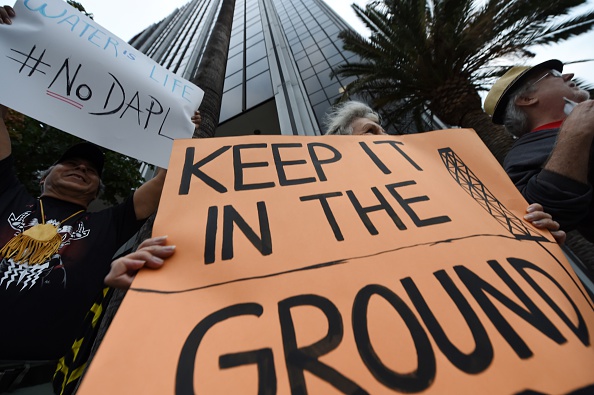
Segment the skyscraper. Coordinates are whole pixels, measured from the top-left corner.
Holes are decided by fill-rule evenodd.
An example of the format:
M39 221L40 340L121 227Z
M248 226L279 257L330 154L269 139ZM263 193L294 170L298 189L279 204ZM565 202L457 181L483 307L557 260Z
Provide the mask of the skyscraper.
M338 33L350 27L321 0L236 0L226 71L219 126L216 132L216 136L255 134L316 135L323 133L323 115L340 95L343 87L350 81L337 76L331 77L332 69L357 55L343 49ZM129 43L175 73L187 79L192 79L197 69L223 0L192 0L186 5L134 37Z

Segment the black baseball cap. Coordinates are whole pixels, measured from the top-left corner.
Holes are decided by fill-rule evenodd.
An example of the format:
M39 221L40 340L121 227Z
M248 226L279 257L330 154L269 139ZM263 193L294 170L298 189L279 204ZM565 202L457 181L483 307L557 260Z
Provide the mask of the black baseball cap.
M54 164L60 163L73 158L78 158L86 160L92 164L97 172L98 176L101 177L104 165L104 155L100 148L96 145L88 142L83 142L74 145L67 149L62 155Z

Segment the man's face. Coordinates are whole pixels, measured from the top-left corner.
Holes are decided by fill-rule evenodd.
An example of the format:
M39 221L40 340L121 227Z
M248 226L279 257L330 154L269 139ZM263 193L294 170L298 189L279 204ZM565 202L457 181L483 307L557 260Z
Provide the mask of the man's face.
M369 119L365 118L357 118L350 124L353 130L351 135L385 135L386 133L380 125L373 121Z
M574 74L570 73L566 74L562 74L555 70L542 70L537 73L530 83L536 87L536 91L533 94L545 108L555 111L563 108L565 104L563 97L578 103L588 100L590 96L588 92L578 87L572 79Z
M96 169L89 161L79 158L72 158L56 164L43 181L44 182L43 195L49 195L60 198L70 197L74 197L87 204L96 198L99 192L100 178Z

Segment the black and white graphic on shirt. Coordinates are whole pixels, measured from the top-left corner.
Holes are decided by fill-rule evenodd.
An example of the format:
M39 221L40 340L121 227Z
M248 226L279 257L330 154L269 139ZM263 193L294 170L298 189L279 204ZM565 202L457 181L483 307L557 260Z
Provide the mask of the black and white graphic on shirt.
M90 229L85 229L84 223L80 221L74 226L70 225L60 226L59 220L51 219L45 222L58 227L58 233L62 239L58 252L52 256L49 260L40 264L16 263L11 258L7 259L3 258L0 262L0 287L7 289L10 287L18 287L21 292L30 289L38 284L44 285L44 281L49 281L49 275L56 270L62 271L62 276L52 277L52 281L61 281L64 287L66 286L66 270L62 262L62 258L60 252L62 248L69 245L74 241L86 238L90 233ZM27 220L32 211L26 211L18 215L12 212L8 219L9 226L16 231L14 237L39 223L37 218Z

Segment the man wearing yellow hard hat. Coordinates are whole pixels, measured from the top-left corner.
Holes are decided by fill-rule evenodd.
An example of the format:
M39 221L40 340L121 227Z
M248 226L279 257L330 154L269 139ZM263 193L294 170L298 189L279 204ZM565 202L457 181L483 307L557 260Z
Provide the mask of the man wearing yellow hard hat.
M565 230L578 229L589 241L594 241L594 203L592 187L594 160L590 160L594 135L594 102L589 99L589 93L578 87L572 79L574 74L563 74L563 64L558 60L550 60L531 67L516 66L507 71L493 86L485 100L484 108L494 123L504 125L517 139L504 161L504 169L529 203L539 202Z

